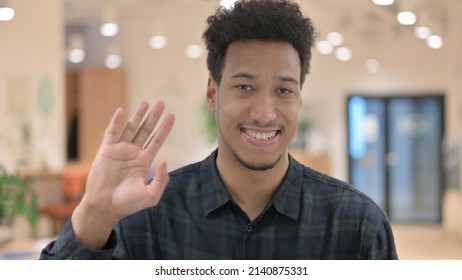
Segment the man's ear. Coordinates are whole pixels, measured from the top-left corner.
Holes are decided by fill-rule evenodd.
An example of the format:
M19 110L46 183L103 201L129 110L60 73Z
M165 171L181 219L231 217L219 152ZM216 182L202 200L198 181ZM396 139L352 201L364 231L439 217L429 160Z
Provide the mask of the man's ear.
M216 111L216 106L218 87L217 83L214 80L210 75L208 79L207 90L206 98L207 100L207 104L209 111L214 112Z

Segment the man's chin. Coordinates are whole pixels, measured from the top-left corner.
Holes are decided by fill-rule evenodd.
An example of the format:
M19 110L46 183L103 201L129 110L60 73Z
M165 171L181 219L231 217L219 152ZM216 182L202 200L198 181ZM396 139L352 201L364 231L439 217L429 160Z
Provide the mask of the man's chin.
M245 160L241 158L235 154L235 157L243 167L253 171L265 171L270 170L276 166L276 165L280 160L282 156L279 156L276 160L272 161L260 161L262 162L255 161Z

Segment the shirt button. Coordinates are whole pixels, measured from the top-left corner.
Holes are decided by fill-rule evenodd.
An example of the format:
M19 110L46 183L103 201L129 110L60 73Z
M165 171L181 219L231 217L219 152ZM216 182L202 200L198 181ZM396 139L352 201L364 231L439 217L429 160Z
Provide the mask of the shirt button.
M248 226L247 228L247 232L250 232L248 233L252 232L252 226Z

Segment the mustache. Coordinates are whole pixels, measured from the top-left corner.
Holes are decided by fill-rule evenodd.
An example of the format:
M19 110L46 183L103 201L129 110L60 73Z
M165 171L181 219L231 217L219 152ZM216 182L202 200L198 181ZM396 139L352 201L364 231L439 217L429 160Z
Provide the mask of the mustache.
M263 129L282 130L283 130L284 126L283 125L276 122L270 122L263 124L255 120L250 120L239 123L238 126L239 128L244 127L250 127Z

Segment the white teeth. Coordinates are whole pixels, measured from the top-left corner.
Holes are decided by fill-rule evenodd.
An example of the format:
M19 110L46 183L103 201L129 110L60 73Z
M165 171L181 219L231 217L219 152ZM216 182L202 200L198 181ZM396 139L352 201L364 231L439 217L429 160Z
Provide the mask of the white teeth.
M246 131L246 134L258 140L268 140L275 137L276 133L276 132L265 133L261 133L252 131Z

